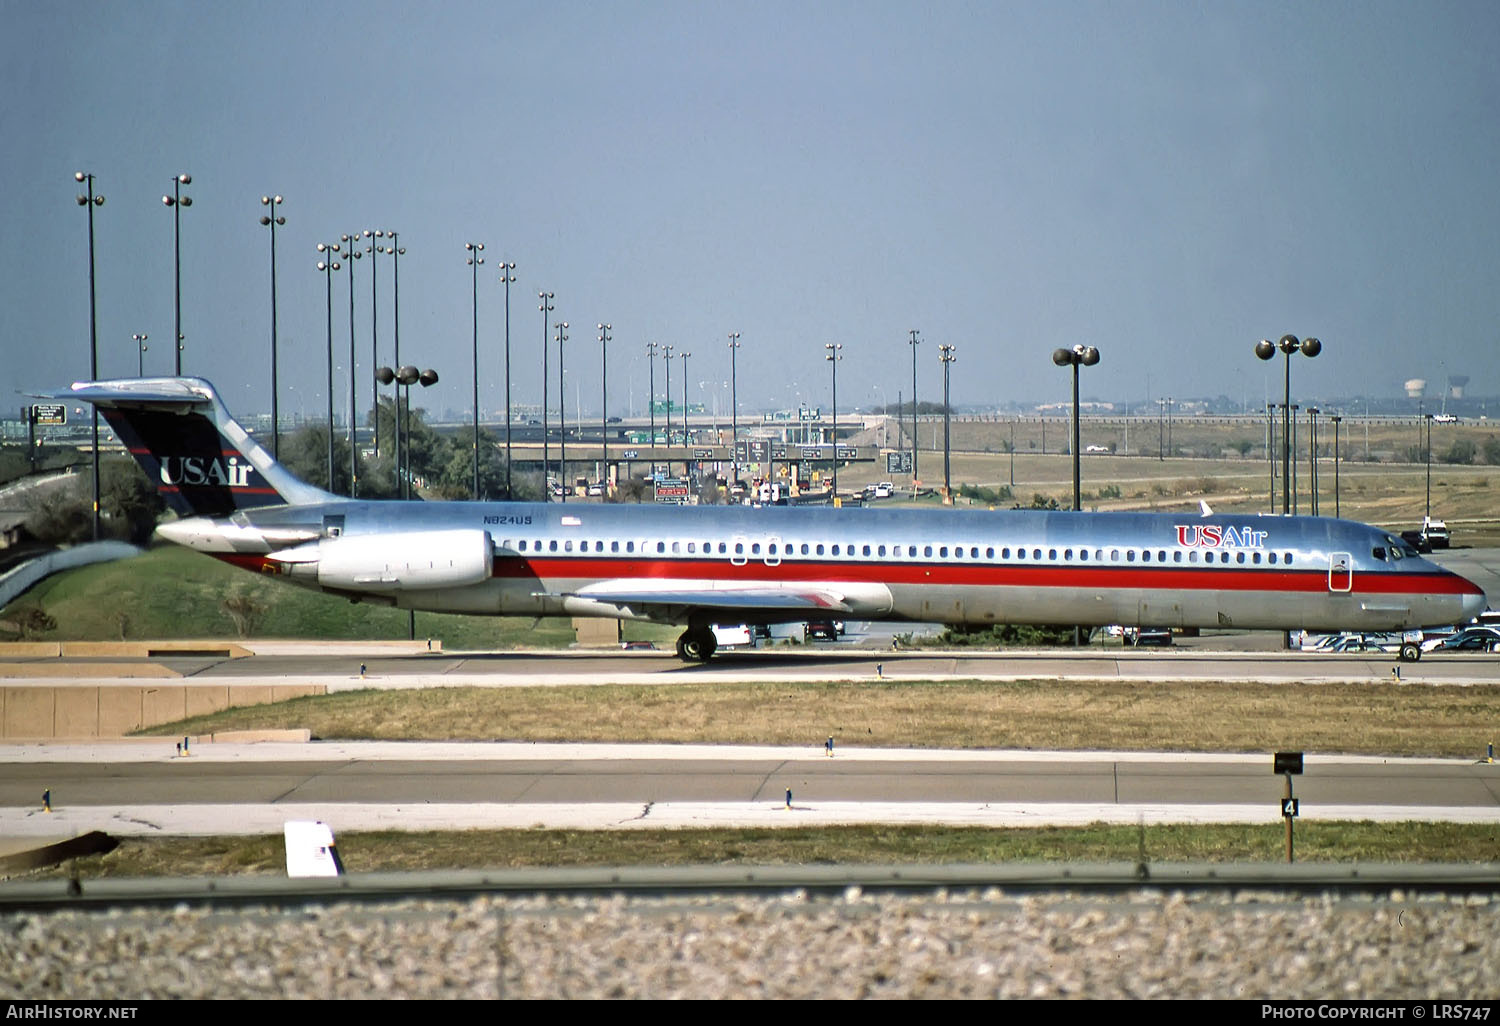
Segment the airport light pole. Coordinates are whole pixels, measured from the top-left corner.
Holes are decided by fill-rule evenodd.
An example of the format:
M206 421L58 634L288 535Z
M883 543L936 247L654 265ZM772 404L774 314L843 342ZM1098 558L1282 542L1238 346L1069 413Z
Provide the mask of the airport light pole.
M944 504L952 504L951 479L951 410L950 373L951 365L956 359L956 345L939 345L940 361L943 365L944 381L944 493L943 500Z
M679 356L682 360L683 394L683 427L684 435L683 444L686 449L691 443L689 432L688 378L687 362L691 354L688 350L679 351ZM688 462L685 459L685 470Z
M1099 362L1099 352L1096 347L1076 345L1070 349L1058 348L1053 353L1054 363L1061 367L1072 366L1072 413L1073 511L1081 511L1080 415L1079 376L1079 366L1093 366Z
M138 349L138 377L144 377L143 366L143 361L144 353L149 347L145 344L149 336L144 333L137 333L132 335L132 339L136 342Z
M1165 414L1167 399L1158 397L1157 401L1159 409L1159 462L1164 462L1166 448L1165 433Z
M513 273L516 267L516 263L501 261L501 282L504 286L505 304L505 341L504 345L506 385L505 389L506 405L506 500L513 500L512 455L512 383L510 329L510 303L509 299L510 287L517 279Z
M1300 352L1309 358L1315 358L1321 351L1321 342L1315 338L1307 338L1300 340L1294 335L1287 334L1282 336L1276 344L1264 338L1255 344L1254 351L1256 356L1263 361L1271 360L1278 349L1285 355L1283 411L1283 515L1291 512L1291 415L1289 381L1291 355L1295 352Z
M181 377L181 358L184 338L181 325L180 258L180 210L192 204L191 197L181 195L181 186L190 184L192 180L190 174L183 173L173 177L174 195L162 197L164 204L173 210L174 218L174 291L175 375Z
M609 324L599 323L598 328L601 345L601 436L602 453L601 470L606 498L611 493L608 462L607 371L607 348L612 328Z
M648 412L650 420L650 430L649 445L652 451L652 458L651 474L654 480L654 457L655 435L654 400L654 357L659 345L654 342L646 343L646 350L648 358L648 376L649 380L648 405Z
M1320 411L1318 407L1312 405L1308 408L1309 420L1309 469L1310 513L1314 516L1318 516L1319 504L1317 468L1316 420Z
M1335 414L1330 417L1334 430L1334 459L1335 481L1335 518L1341 517L1340 501L1340 439L1342 416Z
M349 269L349 345L350 365L348 369L349 383L349 467L350 471L349 494L351 498L357 494L357 395L355 317L355 261L362 258L362 252L359 247L359 232L342 236L340 240L343 245L343 255Z
M90 348L90 381L98 380L97 345L97 321L94 217L95 208L103 205L105 198L94 192L94 174L81 172L75 172L75 181L86 184L87 192L76 197L77 204L87 209L89 268ZM92 537L95 542L100 539L100 485L98 419L97 405L92 404L92 472L93 478Z
M1424 460L1426 467L1426 480L1423 529L1425 530L1430 520L1431 466L1431 438L1433 417L1432 413L1424 413L1423 417L1425 421L1426 435L1426 443L1424 447Z
M404 405L405 433L409 439L410 432L409 425L410 407L409 390L411 385L419 383L425 388L437 383L439 377L436 371L431 369L419 370L414 366L402 366L397 369L382 365L374 371L375 380L380 384L396 384L396 410L394 418L397 473L400 480L400 490L398 494L403 498L410 498L410 481L409 450L407 456L408 465L403 472L402 463L402 447L399 440L402 433L402 409ZM408 639L415 639L414 610L408 610ZM403 252L395 243L395 234L392 233L392 251L396 256ZM403 389L406 393L404 404L402 398Z
M731 394L732 440L731 448L732 463L731 498L733 495L733 488L739 481L739 471L737 442L738 438L737 423L737 351L740 346L741 332L731 332L728 336L728 344L731 354Z
M839 463L838 458L837 425L837 366L841 359L842 344L825 344L826 353L825 358L830 363L832 371L832 419L831 436L833 451L832 478L832 498L836 505L838 501L838 493L837 480Z
M670 345L664 345L662 349L664 357L665 374L664 389L666 401L665 414L666 420L665 433L666 445L670 449L672 442L670 424L670 409L671 401L670 378L671 357L674 347Z
M387 231L390 243L383 252L392 256L393 264L393 358L397 366L400 366L399 302L399 257L405 254L405 249L399 246L398 233L394 231ZM396 449L395 461L398 495L404 495L401 473L402 448L401 450L402 426L400 415L401 402L398 391L393 406L393 440ZM389 380L381 383L390 384ZM378 397L376 403L378 408Z
M1300 404L1291 404L1288 415L1291 434L1286 443L1288 452L1294 451L1296 446L1295 432L1297 414L1301 409ZM1297 476L1297 466L1294 460L1290 463L1291 477L1291 487L1292 507L1291 512L1295 515L1298 510L1299 498Z
M315 249L325 257L317 262L317 269L325 273L327 318L327 485L329 492L334 491L333 471L334 455L333 426L333 356L331 294L331 275L343 266L334 258L340 253L338 244L318 243Z
M1274 418L1275 404L1267 402L1266 406L1267 424L1267 438L1266 447L1269 469L1269 485L1268 502L1269 512L1275 514L1275 443Z
M917 348L920 343L918 336L920 332L916 329L912 329L908 332L910 337L908 343L911 348L912 358L913 431L912 460L913 499L917 498L916 493L920 483L917 463L919 446L918 441L918 422L919 408L917 392Z
M373 454L375 458L379 459L379 426L378 385L373 376L378 363L378 303L377 298L378 272L378 256L386 251L380 240L386 235L383 230L366 230L361 233L365 238L371 240L369 245L364 251L371 255L371 283L372 381L372 426Z
M260 217L260 223L270 229L271 336L271 414L273 434L273 458L279 460L278 332L276 266L276 228L285 225L287 219L277 211L283 202L283 196L262 196L261 202L269 211Z
M473 380L473 484L472 501L479 501L479 413L479 387L477 358L478 354L477 335L477 275L479 267L484 261L480 254L484 248L484 243L466 243L465 250L470 254L466 259L471 269L471 290L473 341L473 360L472 364Z
M566 430L563 344L567 339L566 329L569 327L568 322L560 322L555 326L556 340L559 357L559 413L560 449L560 477L562 485L562 501L566 502L568 487L566 464Z
M548 408L548 387L550 342L548 330L548 315L554 308L551 301L556 297L554 293L539 291L539 298L541 302L539 309L543 314L544 325L543 332L543 367L542 382L543 386L542 419L544 456L543 463L543 480L544 502L551 502L551 490L548 480L550 465Z

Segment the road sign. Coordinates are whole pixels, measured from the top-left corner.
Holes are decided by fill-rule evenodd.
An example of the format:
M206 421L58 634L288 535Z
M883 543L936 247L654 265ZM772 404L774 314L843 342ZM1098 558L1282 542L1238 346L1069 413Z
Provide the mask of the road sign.
M40 426L64 426L67 422L67 413L66 406L62 404L36 404L31 407L33 423Z
M658 481L655 488L655 502L669 504L687 504L690 496L690 488L688 483L681 479L668 479Z
M1273 769L1274 774L1303 774L1303 752L1278 752L1274 754Z
M910 474L912 470L912 454L908 452L887 452L886 457L886 472L890 474Z
M1281 799L1280 807L1282 816L1288 818L1296 818L1299 814L1300 800L1294 797Z

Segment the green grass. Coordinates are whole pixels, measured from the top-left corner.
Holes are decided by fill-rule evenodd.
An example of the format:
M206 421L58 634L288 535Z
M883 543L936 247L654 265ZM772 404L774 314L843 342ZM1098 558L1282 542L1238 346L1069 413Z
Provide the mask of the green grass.
M0 621L9 620L16 606L38 603L59 622L47 640L96 640L236 637L235 622L221 607L229 595L250 595L266 612L250 638L324 639L405 639L408 632L408 612L387 607L350 601L259 576L174 545L160 545L135 558L70 570L42 581L0 613ZM570 620L549 618L533 626L533 618L467 616L418 612L415 617L416 637L440 639L448 649L496 651L516 647L564 647L575 640ZM623 626L625 639L662 641L676 636L676 629L628 623Z

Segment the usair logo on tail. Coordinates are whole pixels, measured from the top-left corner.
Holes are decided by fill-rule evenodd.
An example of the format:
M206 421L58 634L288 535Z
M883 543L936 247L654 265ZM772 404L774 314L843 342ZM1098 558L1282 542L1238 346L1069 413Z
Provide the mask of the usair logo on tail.
M214 486L237 488L250 487L249 477L254 468L248 463L242 463L235 457L230 457L227 462L220 459L209 459L193 456L167 456L162 459L159 475L162 482L169 485Z

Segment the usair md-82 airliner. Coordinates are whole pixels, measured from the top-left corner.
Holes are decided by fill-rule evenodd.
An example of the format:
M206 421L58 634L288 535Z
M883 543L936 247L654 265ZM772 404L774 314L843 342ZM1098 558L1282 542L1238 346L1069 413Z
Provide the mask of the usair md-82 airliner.
M293 477L231 417L209 382L188 378L145 378L79 383L65 397L95 404L180 518L157 528L165 538L241 567L357 601L428 611L466 614L606 617L683 625L676 649L684 660L708 660L715 652L714 625L849 619L967 624L1124 625L1383 632L1463 622L1485 609L1485 593L1471 582L1426 560L1398 537L1369 525L1321 517L1160 513L837 509L824 507L698 507L500 502L412 502L347 499Z

